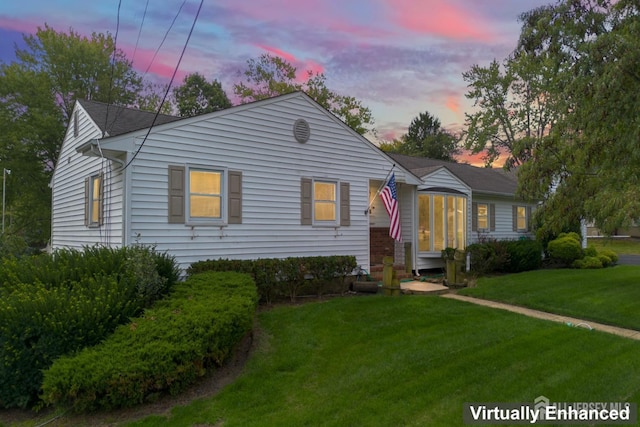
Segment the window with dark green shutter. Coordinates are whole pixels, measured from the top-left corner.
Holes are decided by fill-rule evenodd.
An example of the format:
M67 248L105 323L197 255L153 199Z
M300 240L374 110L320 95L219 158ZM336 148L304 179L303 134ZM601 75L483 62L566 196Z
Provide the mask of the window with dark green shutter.
M168 170L168 222L177 224L204 225L242 224L242 171L226 171L218 169L177 165L169 165Z

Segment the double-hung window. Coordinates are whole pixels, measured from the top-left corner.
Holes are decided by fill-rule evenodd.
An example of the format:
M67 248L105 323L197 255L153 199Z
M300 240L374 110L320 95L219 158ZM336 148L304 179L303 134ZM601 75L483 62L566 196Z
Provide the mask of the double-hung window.
M314 181L313 190L313 200L314 222L318 224L322 224L335 223L337 218L337 182L321 181Z
M90 227L98 227L102 225L103 219L103 174L96 174L85 179L85 226Z
M223 204L222 195L223 171L200 169L192 169L189 169L189 196L188 200L189 208L189 219L197 221L202 220L221 220L223 216Z
M301 178L301 225L326 226L350 226L350 186L348 182L341 182L336 180L324 179Z
M529 231L529 219L531 211L531 208L527 206L515 205L513 207L513 231L521 232L525 232Z
M477 203L477 230L489 230L489 204L485 203Z
M168 169L168 223L195 225L215 225L238 224L242 223L242 171L232 171L220 168L186 165L170 165Z

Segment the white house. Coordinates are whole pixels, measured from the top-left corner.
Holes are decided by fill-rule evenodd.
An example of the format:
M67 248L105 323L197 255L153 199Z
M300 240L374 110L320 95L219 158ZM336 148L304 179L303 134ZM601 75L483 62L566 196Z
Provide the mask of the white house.
M300 91L191 118L182 119L88 101L77 101L51 182L53 195L51 244L53 248L77 248L97 244L115 246L146 244L174 255L183 269L197 260L224 258L247 259L318 255L354 255L361 267L368 268L385 254L394 255L397 264L411 263L413 270L440 266L440 250L448 246L463 247L483 236L514 239L528 232L528 206L514 200L514 179L500 172L403 156L388 156ZM388 238L389 218L375 194L392 169L396 175L404 242L394 242Z

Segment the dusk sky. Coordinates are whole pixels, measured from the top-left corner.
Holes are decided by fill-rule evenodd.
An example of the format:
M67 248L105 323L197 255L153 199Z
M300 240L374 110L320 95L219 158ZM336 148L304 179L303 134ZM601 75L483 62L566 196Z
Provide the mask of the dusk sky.
M521 13L556 1L550 0L205 0L197 23L178 73L178 85L187 73L198 72L210 80L218 79L234 104L233 84L239 82L247 60L268 53L282 57L297 67L299 72L306 70L323 72L327 79L327 86L343 95L355 96L371 109L380 138L389 140L404 133L412 119L425 110L439 118L445 128L458 131L464 127L464 112L470 112L473 104L463 96L468 91L461 75L474 64L487 65L494 59L502 60L514 49L520 32L520 23L517 18ZM117 45L142 73L149 68L147 77L167 82L175 67L200 3L195 0L121 0ZM32 33L46 23L58 31L74 30L86 36L93 32L116 34L119 1L115 0L26 0L0 3L0 60L6 63L14 60L14 43L21 43L23 33ZM154 61L150 62L179 10L175 23Z

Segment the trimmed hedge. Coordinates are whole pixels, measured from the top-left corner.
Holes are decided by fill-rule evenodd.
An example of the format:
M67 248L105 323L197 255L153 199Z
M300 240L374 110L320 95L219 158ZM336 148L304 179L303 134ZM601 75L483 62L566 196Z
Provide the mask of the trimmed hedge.
M207 271L232 271L250 274L255 280L261 302L270 303L275 298L285 296L294 301L299 294L304 290L315 293L319 296L328 291L333 286L339 287L341 292L345 291L345 278L352 273L357 266L355 256L316 256L314 257L291 257L283 259L235 260L224 259L200 261L193 264L187 269L187 274L191 275Z
M176 394L213 366L218 366L229 356L236 345L251 328L257 303L256 287L251 277L245 274L208 272L193 275L176 287L173 293L127 325L119 326L114 333L101 344L83 350L75 356L65 356L57 359L44 375L42 399L48 404L53 404L79 411L128 407L157 398L161 392Z
M559 263L567 266L571 265L575 261L583 258L584 256L580 241L571 236L567 235L556 239L549 242L547 249L551 260L551 262Z
M57 357L99 343L119 325L124 323L167 293L178 279L178 269L172 257L142 247L115 249L95 247L81 251L60 251L50 255L0 260L0 407L26 407L36 403L42 382L42 371L50 366Z
M527 240L496 240L483 243L476 243L468 246L466 252L471 253L471 271L477 274L482 275L494 273L513 273L538 269L542 263L542 246L538 241L526 239Z

